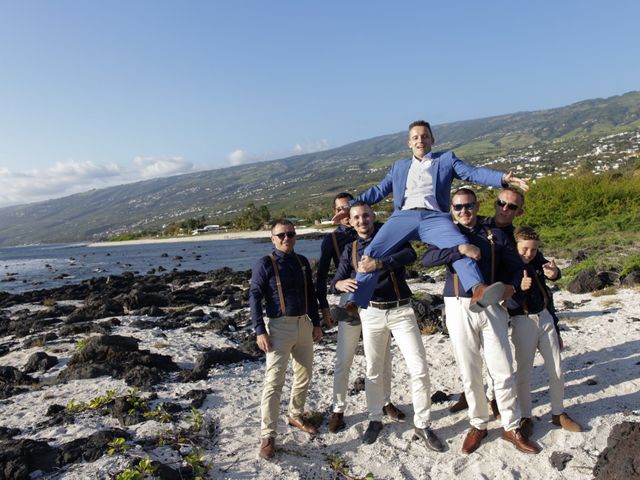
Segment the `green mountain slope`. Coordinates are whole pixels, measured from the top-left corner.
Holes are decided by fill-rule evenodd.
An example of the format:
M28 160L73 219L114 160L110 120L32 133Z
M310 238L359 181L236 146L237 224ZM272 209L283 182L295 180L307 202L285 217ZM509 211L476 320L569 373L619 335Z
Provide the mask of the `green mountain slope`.
M49 201L0 209L0 246L45 242L65 242L102 239L124 232L154 228L173 221L201 215L221 221L231 218L250 202L268 206L272 212L301 213L326 208L332 195L343 190L359 192L383 177L392 161L407 155L406 132L401 132L364 140L330 150L271 161L151 180L91 191ZM523 176L568 175L580 166L596 171L609 169L637 154L640 134L640 91L604 99L588 100L564 107L536 112L524 112L434 126L436 149L455 149L457 155L470 163L504 170L513 169Z

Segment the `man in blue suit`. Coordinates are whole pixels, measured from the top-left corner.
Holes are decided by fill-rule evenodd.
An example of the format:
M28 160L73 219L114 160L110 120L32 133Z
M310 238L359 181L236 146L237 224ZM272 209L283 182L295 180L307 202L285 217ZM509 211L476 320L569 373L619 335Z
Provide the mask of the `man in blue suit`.
M527 182L514 176L511 172L505 174L491 169L472 166L457 158L452 151L431 152L434 139L429 123L419 119L409 125L408 144L413 153L412 157L396 161L382 181L357 197L354 201L363 201L370 205L377 203L393 192L395 210L364 253L365 257L378 258L386 257L408 241L417 239L442 249L468 244L468 240L452 222L449 214L451 186L454 178L495 187L515 186L528 191ZM464 289L473 291L470 310L478 311L501 300L504 294L504 285L500 282L487 286L475 261L465 256L452 264ZM367 308L376 285L379 272L375 271L369 273L357 272L357 290L350 295L346 308L350 315L358 316L357 307ZM334 216L333 221L337 222L349 212L343 211Z

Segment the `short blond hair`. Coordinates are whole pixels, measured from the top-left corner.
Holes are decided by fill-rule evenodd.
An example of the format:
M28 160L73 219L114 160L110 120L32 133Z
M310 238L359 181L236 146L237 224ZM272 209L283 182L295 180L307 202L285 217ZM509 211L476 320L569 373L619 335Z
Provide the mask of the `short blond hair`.
M514 233L514 237L516 242L529 240L533 240L538 241L540 240L539 236L536 231L532 228L527 226L520 226L515 229Z

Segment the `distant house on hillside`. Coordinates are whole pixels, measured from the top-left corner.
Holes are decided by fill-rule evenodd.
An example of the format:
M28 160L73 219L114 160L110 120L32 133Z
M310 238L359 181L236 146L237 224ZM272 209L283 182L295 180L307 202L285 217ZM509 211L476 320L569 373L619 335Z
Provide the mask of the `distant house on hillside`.
M192 230L192 235L197 235L205 233L211 233L220 231L224 230L225 232L227 229L226 227L222 228L218 225L212 225L207 225L202 228Z

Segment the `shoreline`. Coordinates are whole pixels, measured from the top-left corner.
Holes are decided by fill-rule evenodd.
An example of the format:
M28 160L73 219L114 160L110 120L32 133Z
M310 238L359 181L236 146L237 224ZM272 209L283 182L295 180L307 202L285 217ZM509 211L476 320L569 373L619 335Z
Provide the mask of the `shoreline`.
M158 238L152 238L129 240L96 242L88 243L86 247L107 247L131 245L159 244L166 243L196 242L207 241L232 240L257 239L269 239L269 231L261 230L259 231L226 232L202 234L186 237ZM324 233L331 230L312 227L306 227L295 230L299 236L318 233Z

